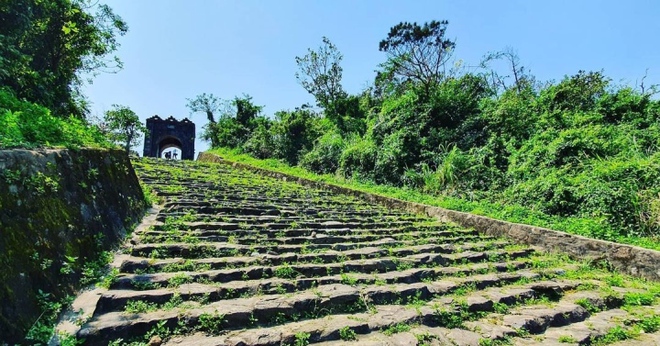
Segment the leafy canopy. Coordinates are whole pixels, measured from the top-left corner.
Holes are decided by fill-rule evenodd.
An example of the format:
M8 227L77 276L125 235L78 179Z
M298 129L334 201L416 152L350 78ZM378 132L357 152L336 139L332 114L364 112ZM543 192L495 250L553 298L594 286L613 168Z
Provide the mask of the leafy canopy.
M140 134L145 132L146 128L142 124L137 114L128 107L114 104L112 109L105 112L104 121L109 131L110 136L114 141L122 144L127 154L130 154L130 147L139 144Z
M438 21L434 20L426 23L421 26L416 23L402 22L392 27L386 38L379 43L379 50L387 53L388 61L383 65L387 68L385 74L390 76L390 79L402 82L411 81L415 83L419 83L428 91L431 86L437 84L445 74L445 65L449 60L455 47L455 42L445 37L448 20Z
M304 56L295 58L299 71L295 73L296 78L303 88L315 97L318 105L326 109L326 115L335 120L339 115L337 112L337 102L341 99L345 98L347 94L343 89L341 84L342 74L342 69L340 64L343 57L336 47L327 37L323 37L321 46L316 51L308 48L308 53Z
M122 68L121 60L111 54L120 46L116 38L125 34L128 30L127 24L106 5L90 0L58 0L46 1L24 0L0 1L0 87L7 87L15 93L17 97L42 105L52 110L57 116L67 116L71 114L78 117L83 117L87 111L87 105L81 92L80 88L86 80L101 72L115 72Z

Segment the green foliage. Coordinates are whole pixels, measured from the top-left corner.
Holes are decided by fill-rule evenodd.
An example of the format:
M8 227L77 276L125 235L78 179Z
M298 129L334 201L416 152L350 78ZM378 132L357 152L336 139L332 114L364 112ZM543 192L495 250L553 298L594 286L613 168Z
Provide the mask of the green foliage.
M86 0L63 0L47 1L17 0L0 2L0 34L0 85L10 88L19 98L43 105L53 111L55 116L67 117L71 114L81 119L86 111L86 105L80 93L80 88L86 78L103 71L115 71L121 68L121 62L117 57L107 58L119 47L117 37L125 34L128 28L125 22L106 5Z
M652 316L645 316L641 321L637 322L637 327L646 333L654 333L660 330L660 316L654 315Z
M340 63L343 57L336 47L327 37L323 37L321 46L316 50L308 49L308 54L302 57L296 57L295 60L299 70L296 74L296 78L303 88L315 97L318 105L326 109L326 116L331 119L336 123L340 122L339 102L345 98L346 94L341 86L342 70Z
M109 271L107 267L109 263L111 263L114 257L112 253L107 251L102 251L99 256L96 260L89 261L83 266L82 273L81 284L83 286L99 282L103 282L109 277L113 275L113 271L111 270ZM117 268L113 270L118 271Z
M274 139L274 156L283 160L291 165L296 165L302 155L311 150L315 141L320 135L319 116L308 109L297 109L293 111L282 111L275 114L275 122L272 128L272 132Z
M294 346L305 346L310 344L309 339L311 338L311 334L309 333L303 332L299 332L294 335Z
M255 119L256 126L249 137L242 146L243 151L257 158L264 159L269 158L273 156L274 140L273 135L271 132L272 123L269 119L262 117Z
M407 332L410 331L411 327L409 324L402 323L398 323L393 325L392 325L383 331L383 334L390 336L397 333Z
M605 345L613 343L618 341L625 340L635 337L634 336L631 331L624 328L625 327L617 326L608 330L606 334L602 337L598 339L594 344L597 345Z
M199 316L199 320L197 330L203 331L209 334L214 335L219 335L223 330L223 324L225 323L226 319L224 315L216 312L212 314L204 313Z
M305 168L306 172L332 175L320 178L399 198L587 236L660 249L657 239L660 233L660 101L651 97L655 88L639 91L626 86L614 86L602 72L580 72L554 83L541 84L525 69L511 49L488 55L482 66L493 60L503 59L510 65L514 83L507 85L507 77L488 70L467 73L459 68L446 73L444 65L455 43L445 38L446 20L422 24L399 23L379 46L389 55L373 86L356 95L343 95L323 104L324 114L317 114L306 108L276 113L276 118L265 122L243 140L227 143L227 147L261 158L278 159L289 165ZM304 61L323 60L321 53L311 51ZM289 170L274 161L267 161L266 167ZM233 129L226 138L235 139L241 135Z
M148 302L141 300L131 300L127 302L124 310L126 313L130 313L135 314L148 312L157 310L157 304Z
M336 131L327 132L317 139L311 151L308 152L302 157L299 165L313 172L324 174L332 173L336 172L339 167L340 159L345 146L345 142L340 133Z
M575 301L575 304L579 305L586 309L589 313L595 313L600 311L600 309L596 306L588 299L584 298L580 298Z
M0 89L0 148L11 148L20 147L24 148L47 147L107 147L111 145L97 127L89 125L83 120L71 117L67 118L54 116L47 108L30 102L20 100L6 89Z
M357 336L356 332L352 329L350 327L346 326L347 327L343 327L339 330L340 338L340 339L346 341L350 341L357 340Z
M109 110L105 112L104 120L105 126L107 126L111 138L116 142L122 144L127 154L129 154L131 146L137 145L139 143L140 133L144 133L146 129L135 112L128 107L119 105L113 105L113 109Z
M569 335L563 335L559 337L558 340L561 343L576 343L577 341L578 340Z
M279 278L286 279L292 279L298 276L298 272L295 271L288 263L284 263L283 265L277 267L274 271L274 275Z
M640 293L631 292L624 295L624 301L626 305L634 306L638 306L645 305L645 306L652 305L655 301L656 297L654 293L650 292Z
M35 322L31 328L27 332L25 339L35 344L47 344L53 334L55 324L61 310L70 303L70 297L66 297L59 301L54 298L52 294L38 290L37 300L42 313L40 317Z
M455 42L445 38L448 22L434 20L421 26L416 23L402 22L391 28L386 39L382 40L379 45L379 50L386 52L388 56L387 66L389 70L387 74L392 75L392 79L400 81L410 80L423 85L426 91L444 77L444 65L448 61L455 46Z

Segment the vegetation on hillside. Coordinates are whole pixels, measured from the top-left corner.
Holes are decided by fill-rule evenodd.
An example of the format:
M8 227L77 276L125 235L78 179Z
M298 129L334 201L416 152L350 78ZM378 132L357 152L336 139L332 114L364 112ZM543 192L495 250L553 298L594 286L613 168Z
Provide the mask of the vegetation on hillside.
M42 105L52 110L54 115L67 117L72 115L83 119L88 110L86 102L80 88L86 80L101 72L114 72L121 68L121 61L111 54L119 47L117 37L126 33L128 29L127 24L106 5L90 0L57 0L45 1L23 0L13 0L0 2L0 86L10 88L18 98Z
M18 99L9 91L0 89L0 149L13 148L60 147L108 147L112 145L104 134L98 127L90 125L84 120L74 117L63 118L53 115L49 109L34 103Z
M105 128L114 124L92 125L86 118L88 111L88 104L80 89L83 83L99 73L119 71L122 62L112 54L118 47L117 37L126 33L128 28L125 22L106 5L91 0L63 0L47 1L17 0L0 2L0 148L12 148L100 146L111 146L109 139L115 139Z
M393 186L473 207L467 208L489 215L518 206L513 216L502 218L530 220L545 227L554 218L589 221L563 226L564 230L604 239L619 240L623 237L656 237L660 232L660 121L660 102L653 98L656 88L617 86L601 72L580 71L557 82L539 82L521 64L517 56L510 50L487 54L478 70L463 68L460 63L449 66L455 43L445 37L446 22L435 21L422 25L400 22L379 45L387 55L372 85L356 96L346 93L341 86L341 55L329 39L324 38L321 48L296 59L300 68L298 80L318 100L319 112L306 105L291 111L280 111L272 118L264 117L248 98L243 99L257 110L247 123L236 117L236 108L225 111L222 120L206 128L205 138L214 138L213 147L232 148L261 159L274 158L309 170L364 182ZM505 63L510 70L503 74L488 67L495 63Z

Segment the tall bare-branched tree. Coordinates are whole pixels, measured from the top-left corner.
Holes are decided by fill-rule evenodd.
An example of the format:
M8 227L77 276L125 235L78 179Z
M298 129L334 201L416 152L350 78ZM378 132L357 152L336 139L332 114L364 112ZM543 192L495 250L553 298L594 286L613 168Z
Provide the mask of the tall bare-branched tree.
M491 69L488 74L489 74L490 82L494 90L507 90L513 87L520 94L525 87L534 83L534 79L529 72L521 63L518 55L512 48L508 47L501 51L492 52L485 55L481 62L480 67L485 68L493 61L502 60L508 65L511 75L502 75ZM508 78L513 78L513 86L506 82Z
M205 125L204 131L202 137L203 138L210 141L212 147L217 147L219 144L219 140L217 134L216 123L217 125L216 115L224 104L221 99L211 94L203 93L192 99L187 99L188 103L186 105L189 109L191 114L196 113L205 113L208 119L209 123Z

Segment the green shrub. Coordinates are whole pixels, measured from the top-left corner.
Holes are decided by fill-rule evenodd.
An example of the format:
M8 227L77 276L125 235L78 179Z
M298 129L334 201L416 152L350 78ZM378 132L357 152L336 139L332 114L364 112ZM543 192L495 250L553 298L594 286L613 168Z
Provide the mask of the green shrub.
M74 117L64 118L53 116L49 110L44 107L28 102L19 100L6 90L0 90L0 148L13 148L20 147L24 148L47 147L108 147L112 146L97 127L89 125L84 121Z
M265 118L259 118L258 124L247 140L242 146L242 150L250 155L260 159L265 159L273 157L274 153L274 139L270 130L272 123Z
M300 165L301 166L313 172L322 174L335 173L339 167L340 158L345 146L345 143L341 135L338 131L331 131L327 132L317 139L312 150L307 153L301 158Z
M346 146L339 159L339 172L346 177L355 177L365 179L373 179L374 175L374 169L377 153L376 145L372 140L362 137L355 136L351 138L347 141Z
M306 109L278 113L270 132L274 157L317 173L331 173L368 184L382 184L382 190L405 186L398 194L425 194L413 198L445 207L614 241L623 241L657 249L660 232L660 102L651 97L652 93L610 85L610 80L601 73L581 71L556 83L534 83L533 76L523 76L524 82L513 86L493 85L501 82L481 74L457 73L425 88L413 81L388 81L394 85L377 86L347 100L344 118L332 118L337 122L352 118L358 125L353 132L346 123L320 126L325 120Z

